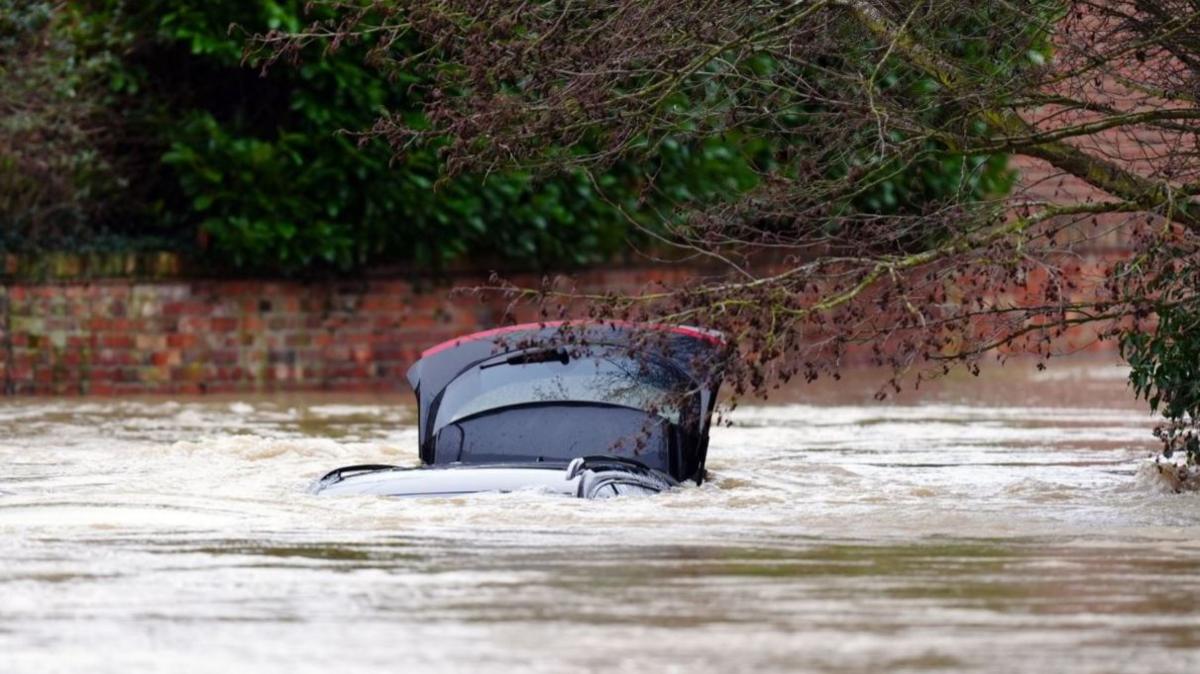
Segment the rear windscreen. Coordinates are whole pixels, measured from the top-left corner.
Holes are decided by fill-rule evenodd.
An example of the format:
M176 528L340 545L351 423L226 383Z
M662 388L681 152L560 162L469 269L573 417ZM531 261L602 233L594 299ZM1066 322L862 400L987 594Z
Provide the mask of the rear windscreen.
M548 353L506 354L473 367L456 378L445 388L437 407L432 433L451 423L486 411L530 403L603 403L652 412L675 424L680 422L681 408L693 382L671 365L650 359L635 359L615 349L572 358L564 351Z
M484 463L555 461L565 463L574 458L599 455L624 457L637 460L650 467L667 472L671 471L669 430L667 421L644 412L628 408L594 404L551 403L534 407L509 408L490 413L483 413L446 425L435 436L433 463L442 464L453 462Z

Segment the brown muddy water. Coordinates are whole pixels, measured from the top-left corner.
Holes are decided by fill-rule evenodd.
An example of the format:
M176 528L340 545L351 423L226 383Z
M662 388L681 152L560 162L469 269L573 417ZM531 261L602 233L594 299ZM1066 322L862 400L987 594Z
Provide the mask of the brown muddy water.
M900 404L873 404L865 383L791 390L787 403L741 408L712 436L710 483L655 497L586 502L535 493L492 494L421 501L309 496L306 485L324 470L350 462L416 462L413 415L405 398L264 398L188 400L17 400L0 403L0 672L609 672L1200 672L1200 496L1165 494L1146 469L1152 421L1126 392L1119 368L1077 363L1036 375L1024 365L980 382L951 381Z

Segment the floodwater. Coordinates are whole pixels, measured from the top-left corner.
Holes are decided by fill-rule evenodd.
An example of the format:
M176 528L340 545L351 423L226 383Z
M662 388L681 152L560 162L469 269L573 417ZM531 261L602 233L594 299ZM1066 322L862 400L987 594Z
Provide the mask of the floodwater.
M326 469L354 462L415 463L415 433L407 398L334 397L167 400L16 400L0 405L0 672L529 672L1200 672L1200 495L1166 494L1146 467L1152 421L1125 391L1121 371L1105 364L1064 365L1040 375L1014 366L981 381L950 381L899 404L874 404L866 382L789 390L785 403L741 408L712 436L710 483L655 497L586 502L531 492L422 500L310 497L304 487Z

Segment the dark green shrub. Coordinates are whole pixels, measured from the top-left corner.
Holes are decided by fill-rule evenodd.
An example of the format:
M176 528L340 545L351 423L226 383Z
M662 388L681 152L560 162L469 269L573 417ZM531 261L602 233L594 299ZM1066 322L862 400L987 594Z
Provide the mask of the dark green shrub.
M0 0L0 251L73 241L89 228L118 184L111 176L111 167L101 150L104 130L101 93L96 86L94 64L82 58L70 37L65 15L57 10L57 3Z
M750 156L762 169L786 138L719 138L681 143L666 141L638 164L617 164L593 179L578 173L547 178L512 172L448 178L435 146L414 149L397 160L389 147L340 132L367 129L385 112L422 124L421 88L415 76L380 61L365 63L367 45L349 46L324 57L317 46L296 65L277 64L266 72L243 60L248 34L273 28L298 29L312 19L301 0L183 0L168 3L119 0L79 0L69 3L0 1L0 42L6 110L38 103L32 115L6 117L0 130L0 245L7 249L167 247L200 252L214 265L272 273L359 269L365 265L402 263L430 269L468 258L475 265L568 266L597 262L626 249L626 240L640 236L627 218L652 229L673 216L673 206L701 204L754 186ZM966 164L985 160L936 154L928 163L882 183L853 206L873 213L915 207L961 189L989 192L1003 189L1003 159L987 160L986 171Z
M216 260L259 270L293 272L315 268L354 269L371 263L410 262L433 268L464 256L511 265L565 266L596 262L623 249L631 227L614 203L598 198L592 181L581 174L540 181L521 173L446 178L435 148L416 149L397 161L381 142L360 143L342 130L367 129L384 110L420 120L421 102L407 91L412 78L402 73L389 76L364 64L364 47L348 48L321 59L319 52L294 67L278 63L263 76L255 65L242 63L247 32L302 26L302 1L187 0L167 4L98 0L81 4L92 45L122 54L121 62L110 71L110 84L127 116L128 146L142 149L147 170L139 182L146 190L142 218L158 218L181 230L194 230ZM644 171L666 172L675 197L702 199L748 187L754 179L744 162L718 142L701 145L667 147L652 167L618 166L596 179L608 197L651 224L656 219L641 202Z

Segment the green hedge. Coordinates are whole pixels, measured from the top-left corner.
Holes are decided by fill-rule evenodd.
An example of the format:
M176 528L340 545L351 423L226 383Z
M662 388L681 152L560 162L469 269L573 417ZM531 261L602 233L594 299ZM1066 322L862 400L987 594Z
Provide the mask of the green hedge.
M669 146L647 166L616 166L595 181L578 174L540 181L520 172L447 179L435 148L418 149L397 160L382 142L359 143L349 131L367 129L384 110L421 124L421 104L411 75L386 74L364 64L364 45L323 58L315 51L296 66L277 63L262 77L256 63L242 63L247 34L273 28L297 29L309 20L300 1L190 0L168 3L137 3L114 0L77 3L77 32L89 50L120 54L105 76L114 104L125 110L125 147L144 153L131 180L142 186L141 211L129 214L130 221L166 223L172 232L190 232L212 259L245 268L289 272L326 268L346 270L381 262L410 262L428 269L467 256L526 266L567 266L600 261L623 248L631 229L614 203L640 215L646 225L658 219L641 199L647 171L663 173L674 196L693 201L713 198L751 186L755 178L740 154L721 142ZM597 198L597 183L608 199Z
M435 146L416 149L397 159L381 141L361 143L350 131L366 129L385 111L422 125L421 83L414 75L366 65L364 44L324 56L317 47L297 64L276 64L263 74L258 64L243 62L247 35L274 28L299 29L313 19L302 0L179 0L171 2L80 0L68 3L0 1L0 96L31 97L30 91L41 91L39 115L0 124L0 251L173 249L188 252L216 268L285 274L353 270L375 264L402 263L433 270L456 260L530 267L562 267L599 262L625 249L628 239L643 236L623 215L632 213L640 226L655 229L679 207L701 204L750 189L757 183L752 164L768 165L783 139L728 137L683 143L667 141L641 163L616 164L594 180L578 173L540 179L521 172L448 178ZM983 172L961 170L966 159L948 155L866 194L858 208L886 213L960 188L963 174L977 182L966 189L989 192L1004 181L1003 157ZM30 180L43 188L31 202Z

